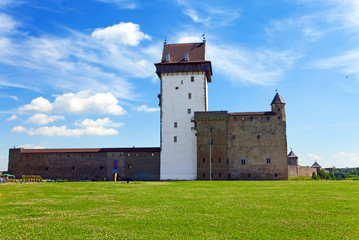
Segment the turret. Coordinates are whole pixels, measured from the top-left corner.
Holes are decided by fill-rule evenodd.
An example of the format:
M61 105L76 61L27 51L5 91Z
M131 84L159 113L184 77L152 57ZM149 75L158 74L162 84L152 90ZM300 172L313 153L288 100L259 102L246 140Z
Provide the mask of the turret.
M279 94L280 93L276 93L276 94L272 102L271 103L271 108L272 112L274 112L278 117L278 119L285 122L286 120L285 108L285 104L286 104Z

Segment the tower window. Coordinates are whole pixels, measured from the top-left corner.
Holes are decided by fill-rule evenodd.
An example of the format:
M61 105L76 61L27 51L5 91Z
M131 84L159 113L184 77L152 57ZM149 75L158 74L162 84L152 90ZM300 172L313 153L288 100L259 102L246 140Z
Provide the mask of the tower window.
M170 60L170 53L166 53L166 62L169 62Z
M237 119L237 117L232 118L234 119L235 122Z
M174 136L174 142L177 142L177 136Z
M235 135L233 135L232 137L233 141L235 139Z
M205 178L205 173L203 173L203 178Z
M278 108L278 111L280 111L280 108Z
M203 163L205 163L205 158L203 158Z
M277 118L280 120L280 117Z
M192 97L191 93L188 93L188 99L191 99L191 95Z
M270 117L268 116L267 115L266 120L270 120Z
M194 82L194 76L191 76L191 82Z
M242 158L244 159L241 159L241 165L246 165L246 159Z
M213 158L211 158L211 163L213 163Z
M229 164L229 159L227 159L226 162L226 164Z
M271 164L271 159L270 158L266 158L266 162L267 164Z
M219 158L219 163L221 163L221 158Z
M260 135L257 135L257 139L259 140L260 139Z
M188 61L189 59L189 53L187 52L185 52L185 59L183 60Z
M253 117L250 117L250 121L253 121Z
M211 126L210 131L211 133L213 130Z
M183 85L183 80L181 80L181 85Z
M191 114L191 109L190 108L187 110L188 114Z
M177 128L177 122L174 122L174 128Z
M219 178L221 178L221 173L219 173Z

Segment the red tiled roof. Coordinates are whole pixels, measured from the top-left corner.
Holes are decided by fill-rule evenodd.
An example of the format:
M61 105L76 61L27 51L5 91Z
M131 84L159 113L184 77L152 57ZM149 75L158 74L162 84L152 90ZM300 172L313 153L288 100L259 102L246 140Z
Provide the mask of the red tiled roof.
M166 44L163 49L163 54L162 56L161 63L181 63L201 62L205 61L205 43L186 43L182 44ZM169 53L170 55L170 61L166 62L166 54ZM188 56L188 61L185 61L185 55L186 51L189 55Z
M211 83L212 67L210 61L206 61L205 56L205 43L203 42L201 43L196 43L174 44L165 44L163 50L161 62L155 63L157 76L158 75L160 78L162 73L187 72L206 72L207 81ZM166 61L167 54L169 54L169 61ZM189 59L185 60L186 53L188 53L188 58Z
M87 153L108 152L160 152L160 148L158 147L147 147L145 148L76 148L56 149L25 149L21 148L21 153Z

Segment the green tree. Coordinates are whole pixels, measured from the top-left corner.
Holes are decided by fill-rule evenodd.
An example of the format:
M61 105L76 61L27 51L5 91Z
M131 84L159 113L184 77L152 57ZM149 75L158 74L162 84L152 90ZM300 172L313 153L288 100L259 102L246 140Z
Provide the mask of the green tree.
M312 172L312 179L317 180L318 178L318 177L315 172Z
M326 175L324 171L325 170L320 170L318 174L319 178L322 179L326 179Z

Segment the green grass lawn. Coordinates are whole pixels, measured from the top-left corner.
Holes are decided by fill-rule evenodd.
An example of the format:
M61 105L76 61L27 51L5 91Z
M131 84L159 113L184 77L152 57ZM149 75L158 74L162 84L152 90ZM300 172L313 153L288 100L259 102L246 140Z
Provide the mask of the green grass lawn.
M132 182L128 184L109 182L41 183L30 184L0 185L0 239L189 239L218 239L222 238L255 239L359 239L359 181L194 181L186 182Z

